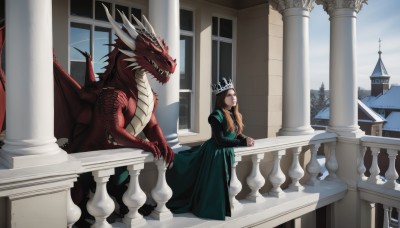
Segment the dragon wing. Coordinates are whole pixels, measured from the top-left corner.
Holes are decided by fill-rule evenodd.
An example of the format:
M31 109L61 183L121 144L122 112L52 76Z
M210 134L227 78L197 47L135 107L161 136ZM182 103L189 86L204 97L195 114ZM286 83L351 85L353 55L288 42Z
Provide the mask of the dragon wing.
M54 116L55 114L54 123L54 134L56 138L66 138L71 139L72 136L77 123L77 119L85 107L85 103L81 99L80 95L82 90L82 88L60 65L54 57L53 63L54 73Z

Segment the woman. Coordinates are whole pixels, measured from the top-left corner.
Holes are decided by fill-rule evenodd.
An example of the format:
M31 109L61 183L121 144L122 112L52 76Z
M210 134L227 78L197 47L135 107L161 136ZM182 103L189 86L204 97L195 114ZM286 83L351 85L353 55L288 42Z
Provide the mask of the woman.
M233 147L240 146L254 146L254 139L247 137L242 134L243 129L242 116L238 110L236 92L233 86L232 81L228 81L224 78L218 85L213 87L216 94L215 110L210 115L208 119L212 129L212 138L208 140L201 146L175 155L173 167L167 171L167 182L173 191L173 195L167 206L175 213L180 213L191 212L199 217L212 219L225 220L225 216L231 216L229 197L228 189L229 189L231 166L234 161L234 151Z

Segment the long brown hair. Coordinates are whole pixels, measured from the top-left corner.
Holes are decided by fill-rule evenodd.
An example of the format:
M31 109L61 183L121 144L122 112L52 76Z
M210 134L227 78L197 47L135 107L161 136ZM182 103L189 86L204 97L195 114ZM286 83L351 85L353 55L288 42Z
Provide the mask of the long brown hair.
M243 128L244 126L242 120L242 116L240 112L239 111L238 103L230 110L228 108L226 104L225 103L225 99L229 90L231 90L232 89L228 89L216 95L215 107L213 108L217 109L217 108L221 109L227 122L227 127L229 131L235 131L235 126L234 121L231 116L230 112L232 110L233 115L234 115L238 125L238 129L237 134L241 134L243 132ZM236 94L236 90L232 88L235 92Z

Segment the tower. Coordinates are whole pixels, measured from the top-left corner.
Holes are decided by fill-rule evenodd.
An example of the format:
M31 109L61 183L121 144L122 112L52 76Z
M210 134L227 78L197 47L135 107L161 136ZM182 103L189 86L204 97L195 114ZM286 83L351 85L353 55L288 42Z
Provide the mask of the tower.
M371 80L371 96L377 96L381 94L389 89L389 83L390 77L388 74L381 58L382 51L381 50L381 39L379 39L379 48L378 55L379 53L379 58L370 78Z

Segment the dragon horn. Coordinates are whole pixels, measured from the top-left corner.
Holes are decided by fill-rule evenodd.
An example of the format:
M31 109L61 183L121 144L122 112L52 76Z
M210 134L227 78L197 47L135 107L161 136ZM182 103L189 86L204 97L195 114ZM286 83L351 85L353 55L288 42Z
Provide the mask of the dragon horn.
M150 32L154 37L156 42L158 43L160 47L163 47L162 43L158 40L155 32L152 26L144 15L142 16L146 27L146 30Z
M142 16L144 21L145 27L147 31L154 35L155 38L156 36L155 32L152 26L144 15Z
M138 35L138 34L135 28L134 27L129 21L126 17L124 13L121 13L118 9L119 14L120 14L123 21L123 23L128 32L131 36L131 38L132 36L135 40Z
M141 29L146 30L146 29L143 24L142 24L140 20L138 20L132 13L131 15L136 22L137 24L140 28Z
M109 12L107 7L103 4L102 4L104 8L108 19L118 36L130 49L135 50L135 41L131 38L123 31L122 30L117 23L112 17Z

